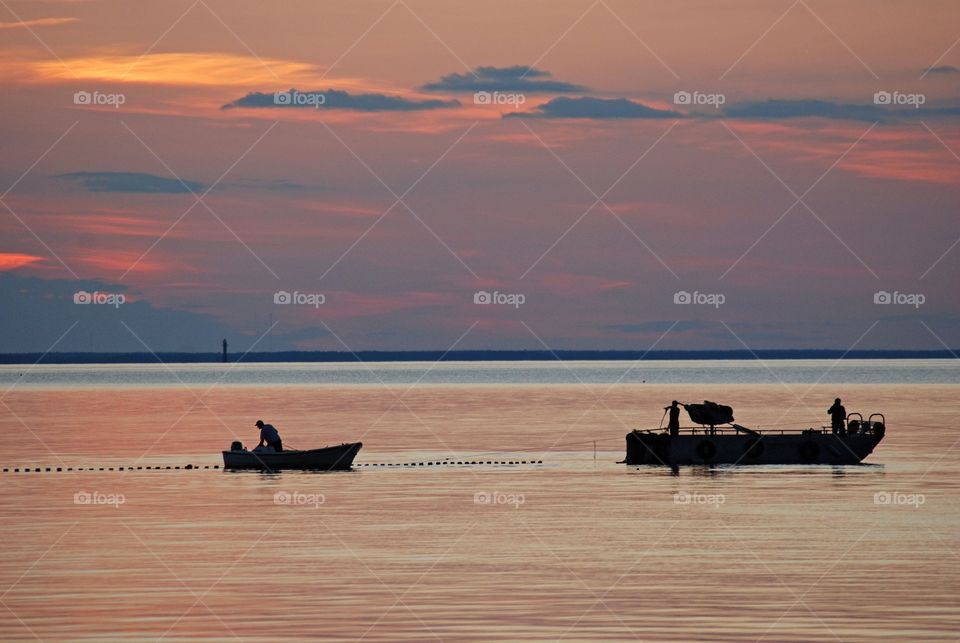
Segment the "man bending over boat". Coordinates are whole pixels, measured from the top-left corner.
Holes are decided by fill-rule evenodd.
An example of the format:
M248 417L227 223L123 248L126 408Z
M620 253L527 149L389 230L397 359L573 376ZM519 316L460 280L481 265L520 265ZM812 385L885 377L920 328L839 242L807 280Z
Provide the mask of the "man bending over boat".
M256 425L260 430L260 440L258 447L266 445L273 448L277 452L282 452L282 441L276 428L270 424L266 424L261 420L257 420Z
M845 428L846 412L845 408L841 403L841 398L836 398L834 403L828 411L828 413L831 417L832 431L834 434L843 435L845 434Z

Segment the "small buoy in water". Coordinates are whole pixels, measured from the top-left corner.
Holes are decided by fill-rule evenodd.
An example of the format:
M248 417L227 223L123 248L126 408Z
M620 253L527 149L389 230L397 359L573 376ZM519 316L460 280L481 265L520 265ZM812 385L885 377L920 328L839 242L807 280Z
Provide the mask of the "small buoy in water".
M192 469L194 468L192 464L189 464L184 467L186 469Z

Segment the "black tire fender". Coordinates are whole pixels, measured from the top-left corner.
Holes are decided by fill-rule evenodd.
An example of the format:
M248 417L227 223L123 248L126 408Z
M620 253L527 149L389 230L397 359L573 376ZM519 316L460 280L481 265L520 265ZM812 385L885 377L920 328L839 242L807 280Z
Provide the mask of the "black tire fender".
M710 440L704 439L696 446L696 455L705 461L713 460L717 453L717 448L714 442Z

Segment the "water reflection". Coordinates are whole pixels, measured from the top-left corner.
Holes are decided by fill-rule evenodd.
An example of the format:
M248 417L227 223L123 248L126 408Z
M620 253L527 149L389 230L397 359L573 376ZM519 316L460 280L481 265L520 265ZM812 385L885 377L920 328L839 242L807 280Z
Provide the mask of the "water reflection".
M1 586L0 640L130 639L357 640L598 640L955 640L960 624L955 552L960 550L960 477L956 458L944 455L954 440L956 386L850 386L843 395L852 407L883 407L891 427L884 441L862 466L637 467L620 464L624 436L650 408L652 429L665 399L718 397L701 386L646 386L614 387L601 409L590 410L593 392L582 386L423 386L404 394L405 407L378 387L221 387L210 392L199 409L191 392L170 388L15 391L4 401L43 441L33 440L13 415L0 415L0 430L18 441L7 462L40 466L68 466L219 464L220 451L266 407L291 443L310 446L364 439L358 463L467 460L467 454L509 452L508 458L543 459L541 466L365 467L339 473L237 472L199 469L5 474L0 492ZM779 386L717 386L742 416L772 423L794 397ZM816 411L835 387L814 387L805 401ZM77 502L94 496L124 498L124 503ZM76 409L96 409L96 424Z

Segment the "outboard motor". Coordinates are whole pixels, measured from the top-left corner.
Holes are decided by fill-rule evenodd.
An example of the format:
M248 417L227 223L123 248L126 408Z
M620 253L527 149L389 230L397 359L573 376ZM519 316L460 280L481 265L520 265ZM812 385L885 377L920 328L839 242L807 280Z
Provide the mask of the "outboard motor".
M233 441L231 445L231 451L243 451L243 445L241 441Z

